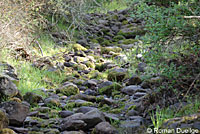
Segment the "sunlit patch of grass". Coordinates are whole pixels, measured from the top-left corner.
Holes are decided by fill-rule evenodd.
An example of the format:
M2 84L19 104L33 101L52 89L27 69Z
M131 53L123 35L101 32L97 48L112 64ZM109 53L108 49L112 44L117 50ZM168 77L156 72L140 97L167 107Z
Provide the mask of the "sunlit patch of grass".
M63 52L67 49L61 46L56 45L54 41L47 35L41 35L41 36L38 40L39 43L41 47L43 52L43 56L50 56L54 55L58 53L59 53ZM36 47L37 45L37 54L40 55L41 55L41 50L39 49L38 48L37 44Z
M27 92L33 92L44 95L41 89L46 89L55 88L63 81L65 77L65 73L61 72L60 70L54 71L41 70L32 66L32 63L25 61L21 61L15 60L12 56L8 56L7 53L8 53L7 50L3 50L1 54L4 56L0 57L6 62L11 65L15 67L17 73L20 80L19 81L18 89L23 93L21 94L23 94Z
M125 9L129 6L128 5L129 0L113 0L110 2L102 2L102 6L98 8L95 9L95 11L100 12L107 13L108 11L119 10Z

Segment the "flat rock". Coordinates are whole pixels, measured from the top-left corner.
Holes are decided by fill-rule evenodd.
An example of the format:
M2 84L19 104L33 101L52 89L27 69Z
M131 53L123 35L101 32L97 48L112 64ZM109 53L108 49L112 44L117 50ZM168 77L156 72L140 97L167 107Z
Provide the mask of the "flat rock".
M9 124L15 126L19 126L23 125L24 119L25 121L27 114L28 116L29 110L29 106L25 105L27 104L15 102L13 101L8 101L10 102L5 102L0 104L0 108L6 109L5 110L8 115L9 120Z
M94 130L92 130L96 133L94 134L116 134L117 132L117 131L114 127L109 124L111 123L106 122L102 122L96 125Z
M105 121L105 117L103 113L96 109L92 110L83 115L81 119L82 120L87 124L86 129L92 128L93 127L99 123Z

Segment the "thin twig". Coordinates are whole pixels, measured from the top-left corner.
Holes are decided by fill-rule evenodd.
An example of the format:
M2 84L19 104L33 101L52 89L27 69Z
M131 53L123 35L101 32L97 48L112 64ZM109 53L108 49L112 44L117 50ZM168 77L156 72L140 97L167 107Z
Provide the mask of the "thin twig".
M192 88L196 81L200 76L200 72L197 76L196 78L195 76L195 78L190 86L187 91L183 98L184 101L185 98L188 94ZM182 103L178 108L175 114L176 115L179 111L182 105Z
M43 53L43 51L38 41L36 39L35 41L39 48L42 55L43 56L44 56Z
M189 19L200 19L200 16L185 16L182 18Z

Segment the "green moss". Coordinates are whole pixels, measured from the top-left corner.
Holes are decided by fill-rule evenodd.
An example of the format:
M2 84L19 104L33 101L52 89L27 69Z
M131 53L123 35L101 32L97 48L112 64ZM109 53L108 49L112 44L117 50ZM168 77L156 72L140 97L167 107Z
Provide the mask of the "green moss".
M104 70L103 63L96 63L95 70L97 70L101 72Z
M14 131L8 128L3 128L5 129L0 130L0 134L16 134Z
M87 75L87 76L89 79L93 79L101 77L101 76L98 70L94 70L90 71Z
M68 84L68 85L60 88L56 90L57 93L61 93L67 96L74 95L79 93L79 91L78 87L72 84Z
M69 102L71 103L67 103L65 107L66 109L71 110L76 106L75 102Z
M93 43L98 43L100 42L96 39L89 40Z
M108 46L112 44L110 40L105 40L100 44L103 46Z
M88 67L91 68L93 68L94 70L95 66L94 62L88 61L84 64Z
M125 41L124 39L122 43L125 44L134 44L134 43L139 41L135 39L134 39L125 39Z
M100 110L104 112L105 112L109 111L111 107L106 104L105 103L102 107L100 106L101 107Z
M87 49L81 45L79 44L72 44L70 45L74 51L86 51Z
M110 96L111 95L113 91L118 90L122 87L119 83L115 82L112 83L114 84L101 88L98 90L100 94L103 94L101 95L105 94Z
M129 23L127 22L129 21L126 20L122 21L123 26L124 25L127 25Z
M104 96L100 96L96 97L96 102L101 102L104 98Z
M119 72L113 71L111 70L108 74L107 79L111 81L118 81L116 82L122 81L127 78L129 77L128 74L129 73L123 72Z
M102 37L97 37L96 40L101 44L104 40L104 38Z
M119 108L115 109L113 109L109 111L110 113L117 114L121 113L123 111Z
M136 105L133 105L129 107L128 110L128 111L133 110L136 108Z
M103 54L107 54L112 51L113 52L118 53L122 51L123 50L119 47L101 47L101 53Z
M117 35L112 39L116 42L118 42L120 40L124 40L126 38L122 35Z
M88 102L80 103L75 103L76 108L77 107L86 106L93 106L95 104L91 102L86 101Z

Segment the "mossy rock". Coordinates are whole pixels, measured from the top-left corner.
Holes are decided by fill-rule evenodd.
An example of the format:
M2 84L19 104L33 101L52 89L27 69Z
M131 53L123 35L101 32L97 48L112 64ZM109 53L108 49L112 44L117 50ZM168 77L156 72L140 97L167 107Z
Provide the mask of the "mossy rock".
M137 35L143 35L147 32L143 29L145 28L139 27L129 27L131 28L121 29L117 34L117 35L121 35L125 37L126 38L133 38Z
M104 112L106 112L110 110L112 108L106 104L102 105L104 106L100 106L100 110Z
M67 84L61 87L56 90L56 93L61 93L67 96L74 95L79 93L79 88L75 85L72 83L67 83Z
M86 65L84 64L75 64L73 68L77 70L87 70L88 69Z
M101 45L102 41L103 43L105 39L102 37L97 37L96 39Z
M124 40L126 38L122 35L117 35L112 39L116 42L117 42L121 40Z
M110 85L106 86L99 89L98 92L103 95L105 94L109 96L111 96L113 91L121 89L122 87L119 83L115 82L114 82Z
M95 66L95 70L97 70L101 72L105 69L104 68L103 63L96 63Z
M115 68L111 70L108 72L108 76L107 79L111 81L118 81L116 82L122 81L126 78L128 77L128 73L126 69L120 68Z
M89 40L93 43L98 43L100 42L96 39Z
M122 25L127 25L128 23L128 21L127 20L123 20L122 23Z
M3 128L5 129L0 130L0 134L16 134L14 131L8 128Z
M72 49L75 51L86 51L87 49L81 45L79 44L71 44Z
M0 109L0 130L8 126L9 122L9 120L5 113Z
M87 61L83 63L89 68L91 68L95 69L95 65L94 62L90 61Z
M117 46L113 47L101 47L101 53L103 54L107 54L112 51L112 52L119 53L123 50L119 47L115 47Z
M97 70L94 70L90 71L87 75L89 79L93 79L101 77L100 72Z
M100 44L103 46L108 46L112 44L113 43L109 40L105 40Z
M122 109L118 108L117 109L113 109L108 112L115 114L118 114L122 112Z
M94 103L87 101L78 102L78 100L76 100L75 105L76 107L87 106L94 106Z
M135 39L124 39L126 40L122 40L122 43L126 45L131 44L133 44L139 41Z
M38 105L36 104L43 100L42 96L39 95L35 93L29 92L27 92L23 97L25 101L26 101L32 105L35 106L33 105Z

